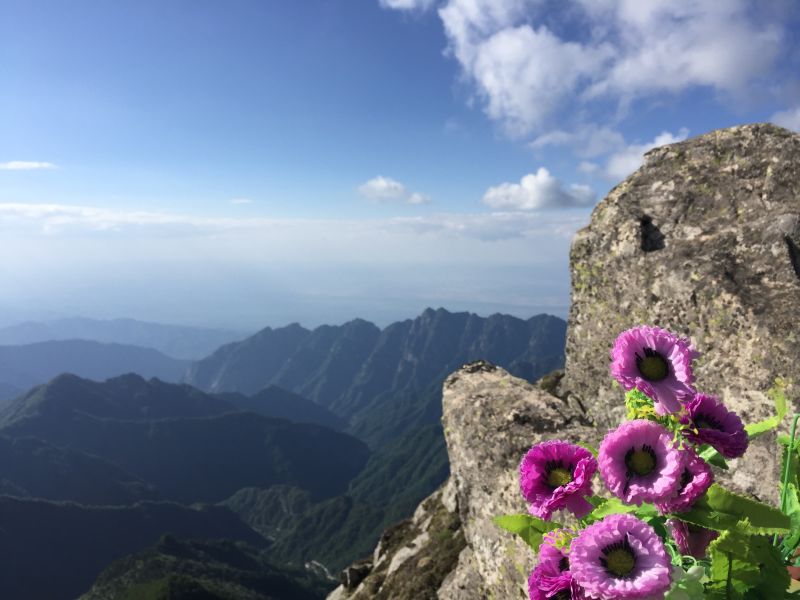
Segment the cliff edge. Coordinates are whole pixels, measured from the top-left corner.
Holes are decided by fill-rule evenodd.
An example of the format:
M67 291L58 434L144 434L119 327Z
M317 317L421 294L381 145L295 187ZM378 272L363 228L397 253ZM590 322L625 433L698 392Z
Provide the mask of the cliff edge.
M718 395L748 423L771 416L773 408L766 392L780 376L788 381L787 396L794 399L800 378L800 179L800 135L769 124L754 124L714 132L649 151L641 168L609 193L593 212L590 224L575 236L571 251L572 302L569 316L565 375L534 386L482 361L464 366L444 382L443 419L452 475L445 487L421 505L403 542L381 546L354 577L345 576L331 599L404 598L463 600L527 598L526 580L534 559L529 549L491 523L492 516L526 511L517 483L517 467L524 452L537 441L555 438L595 443L624 417L623 392L609 376L609 351L618 333L639 324L657 325L691 338L702 354L695 368L697 390ZM745 458L733 462L725 483L766 501L775 501L779 467L774 433L755 440ZM460 541L454 544L419 525L434 522L438 514ZM432 577L424 568L433 556L445 556L450 569L439 568ZM386 576L390 564L405 564L402 577Z

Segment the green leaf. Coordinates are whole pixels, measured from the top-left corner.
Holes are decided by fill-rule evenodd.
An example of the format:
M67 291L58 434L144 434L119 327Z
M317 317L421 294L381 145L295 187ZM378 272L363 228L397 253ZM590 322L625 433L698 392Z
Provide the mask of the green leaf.
M598 520L613 514L635 513L638 506L625 504L620 500L616 498L610 498L598 506L588 515L588 519L593 521Z
M597 458L598 454L598 450L592 446L588 444L582 443L577 443L574 445L576 445L583 448L587 450L596 458Z
M791 525L791 520L778 509L734 493L717 484L713 484L706 493L694 505L690 511L674 515L679 519L700 526L720 531L734 530L750 535L787 534Z
M786 492L786 503L784 511L789 518L791 523L791 532L783 538L781 545L783 556L787 558L792 556L800 543L800 499L798 496L798 487L793 483L789 483Z
M776 379L776 384L766 393L774 402L776 414L772 417L754 424L746 425L745 430L751 440L777 427L785 417L787 410L787 403L785 395L785 383L780 379Z
M634 514L639 518L643 520L648 520L660 516L660 513L654 504L644 503L636 508L635 506Z
M542 520L527 514L515 514L513 515L504 515L495 517L493 521L496 525L505 530L515 534L522 538L534 551L538 551L540 545L544 534L558 528L562 527L561 524Z
M739 533L724 532L708 547L712 560L710 589L714 598L782 598L790 585L790 578L778 549L772 545L767 537L761 536L742 537Z
M728 471L728 464L724 458L716 449L709 445L705 444L699 447L699 456L708 463Z

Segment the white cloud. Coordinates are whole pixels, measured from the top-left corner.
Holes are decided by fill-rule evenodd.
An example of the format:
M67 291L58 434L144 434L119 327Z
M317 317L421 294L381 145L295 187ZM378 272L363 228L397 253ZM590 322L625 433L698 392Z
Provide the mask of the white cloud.
M0 163L0 170L39 170L54 169L58 167L54 164L49 162L33 161L7 161L9 162Z
M610 152L625 146L624 137L617 131L608 127L599 126L591 124L579 124L572 133L562 130L554 130L536 137L529 145L535 150L540 150L549 146L570 146L579 157L586 158L593 158Z
M241 205L252 204L253 200L249 198L241 197L235 197L237 198L232 198L228 201L232 204L237 205Z
M415 192L410 195L406 201L409 204L415 205L428 204L432 201L428 196L419 193Z
M358 191L364 197L370 200L378 202L387 201L400 201L410 204L415 205L428 204L432 200L427 196L418 192L410 192L405 185L398 181L391 178L379 175L359 186Z
M468 66L469 71L478 88L478 92L485 102L485 110L489 117L501 122L509 136L522 135L545 126L550 115L555 112L565 97L574 93L580 83L599 69L609 55L603 48L589 49L577 43L562 41L544 26L535 29L528 25L502 29L483 39L471 50L474 54Z
M644 3L639 0L602 1L580 0L590 18L596 21L608 20L609 10L619 57L587 92L588 96L599 94L618 94L624 97L646 96L662 91L677 92L693 86L706 86L722 92L740 93L750 84L771 72L775 60L779 57L783 35L783 26L779 21L763 24L756 23L750 11L759 7L744 0L652 0Z
M534 210L546 208L561 208L590 206L595 199L595 193L589 186L573 184L566 189L561 182L550 174L547 169L540 167L535 174L524 175L519 183L505 183L489 188L484 195L483 202L490 207L496 209L519 210Z
M800 132L800 106L783 111L777 112L770 117L770 121L782 127L798 132Z
M615 181L619 181L625 178L639 168L643 163L644 154L651 149L664 145L679 142L685 140L689 134L688 129L682 127L677 135L664 131L649 143L628 145L625 149L610 156L605 168L605 172L606 176Z
M358 189L361 195L372 200L378 200L397 199L402 197L407 193L406 188L403 184L393 179L379 175L361 185Z
M518 136L544 131L555 117L578 115L611 100L623 108L637 98L657 98L666 92L676 93L702 86L737 100L753 90L761 97L768 90L777 91L783 79L775 76L788 34L779 10L764 10L752 0L568 0L553 11L553 4L539 0L446 0L438 11L447 37L449 53L459 62L466 80L472 82L488 116L502 125L507 134ZM422 4L419 0L380 0L385 7L405 8ZM581 41L576 41L575 32L588 32Z
M583 173L589 175L596 173L600 169L599 165L593 162L587 161L581 161L578 166L578 170Z
M396 238L402 234L443 236L491 241L552 235L569 238L586 221L586 217L554 212L540 213L530 211L538 206L493 206L505 210L489 213L443 213L424 216L381 219L339 220L313 219L276 219L260 217L211 217L163 212L118 210L87 206L51 204L0 203L0 231L24 234L31 240L30 234L37 232L51 238L100 235L116 239L160 238L169 241L176 232L188 237L219 239L229 234L236 240L256 239L277 241L281 239L294 240L303 239L318 245L323 239L335 244L378 239L384 236ZM581 186L574 186L583 201L592 193ZM544 169L540 169L537 175L560 186Z
M379 0L382 7L391 9L411 11L412 10L425 10L431 7L437 0Z

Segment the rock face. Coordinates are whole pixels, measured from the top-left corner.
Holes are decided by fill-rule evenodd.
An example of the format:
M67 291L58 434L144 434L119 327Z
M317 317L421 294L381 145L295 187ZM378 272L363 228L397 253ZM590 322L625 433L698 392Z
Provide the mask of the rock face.
M536 442L554 437L576 441L596 442L596 429L589 425L585 415L577 404L554 397L542 389L484 361L467 364L447 379L444 385L443 419L452 473L447 485L423 503L405 529L389 530L375 552L373 571L352 592L342 585L330 596L330 600L378 598L427 598L445 600L476 600L484 598L527 599L527 577L533 565L534 557L529 548L493 524L492 517L502 514L526 512L526 505L519 492L517 471L521 456ZM448 536L430 533L435 527L422 527L419 523L447 522L441 514L451 514L448 527L464 540L460 545L450 542ZM441 562L434 575L425 571L425 567L441 556L449 558L450 568L443 572ZM408 585L415 584L414 594L408 595ZM354 564L354 571L344 571L348 578L358 570ZM392 566L402 564L402 571Z
M463 556L467 564L461 563L462 571L475 570L480 576L483 589L459 589L456 594L439 596L457 600L472 598L527 598L527 577L533 565L533 554L525 544L501 530L492 521L493 517L503 514L526 512L527 506L519 491L518 466L524 453L535 443L552 438L595 443L596 434L579 406L555 397L538 387L509 375L506 371L483 362L467 365L447 379L444 386L444 423L448 452L451 462L451 477L455 482L460 516L470 552Z
M571 250L572 302L569 317L565 376L560 389L579 398L601 428L616 426L623 416L622 393L608 376L609 350L618 332L639 324L658 325L690 338L703 355L695 367L697 389L718 395L748 423L769 416L774 408L764 393L773 385L778 375L800 383L800 226L800 136L766 123L717 131L648 152L644 166L617 187L594 209L590 224L575 236ZM777 474L773 438L768 436L755 445L735 471L734 485L763 499L774 499Z
M329 600L364 600L373 598L383 600L416 600L437 598L437 591L445 579L455 568L465 544L463 528L458 515L454 484L450 481L419 505L413 517L396 525L385 531L371 558L359 561L344 570L341 575L341 586L328 596Z
M698 390L718 395L748 423L772 414L772 404L765 394L779 376L800 383L800 141L800 136L774 126L761 124L722 130L649 152L642 168L613 190L595 209L589 226L577 233L571 250L572 303L569 318L565 373L554 373L533 386L483 361L466 365L445 380L443 402L443 421L452 474L450 481L465 542L454 568L435 589L430 586L416 597L446 600L527 599L526 579L535 558L527 547L492 524L492 516L527 510L518 490L517 468L524 451L539 440L558 438L596 444L608 428L616 426L624 416L623 393L609 375L609 351L618 333L637 324L658 325L690 338L704 355L695 366ZM766 500L774 500L777 470L774 434L759 437L725 483ZM397 598L388 578L374 596L366 590L370 574L353 596L343 587L334 592L334 598ZM434 556L439 550L435 538L427 538L425 551ZM414 551L419 537L409 546L395 547L394 556ZM797 384L787 388L789 398L796 396Z

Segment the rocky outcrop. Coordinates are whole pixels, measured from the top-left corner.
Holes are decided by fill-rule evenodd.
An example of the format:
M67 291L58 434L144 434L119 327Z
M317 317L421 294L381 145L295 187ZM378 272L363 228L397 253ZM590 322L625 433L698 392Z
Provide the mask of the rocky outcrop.
M394 526L384 532L372 556L347 567L341 574L341 586L328 596L329 600L364 600L368 599L393 600L417 600L437 598L437 591L442 585L446 577L456 569L460 554L465 547L464 532L458 515L454 484L451 480L420 504L413 517Z
M578 404L562 400L523 380L512 377L504 370L484 362L467 365L447 379L444 386L443 421L460 514L469 551L462 556L461 571L478 572L483 589L460 590L454 595L439 595L454 600L478 598L527 598L527 577L533 565L533 554L525 544L498 528L491 520L497 515L526 512L527 506L519 491L518 466L523 455L532 445L544 439L558 438L573 441L595 442L596 430L590 426Z
M546 438L556 437L572 440L595 441L596 433L577 404L554 397L542 389L484 361L467 364L447 379L444 385L443 419L452 475L446 486L422 504L412 520L386 532L375 553L372 570L352 592L343 584L328 600L379 598L427 598L445 600L475 600L485 598L525 598L527 576L533 564L533 555L529 548L493 524L492 517L503 514L526 512L526 506L518 489L517 468L522 456L531 445ZM436 522L449 522L448 528L464 539L461 545L450 543L448 536L430 534ZM438 557L449 557L450 567L447 571L437 568L435 578L426 574L425 567ZM415 595L407 595L409 585L415 585ZM354 572L345 570L345 577L349 579ZM448 521L441 515L452 514Z
M622 391L609 376L609 349L621 330L640 324L658 325L689 337L704 354L695 367L699 390L718 394L749 423L771 415L772 404L765 394L779 376L800 383L800 153L800 136L771 125L761 124L722 130L649 152L643 167L615 189L595 208L590 225L578 233L571 248L572 302L569 320L565 373L552 373L535 387L483 361L464 366L445 381L443 422L452 472L448 487L453 490L465 544L453 569L434 592L432 586L416 597L445 600L526 599L526 579L534 560L529 548L491 523L494 515L526 511L518 489L517 466L524 451L539 440L557 438L596 443L608 428L616 426L624 416ZM759 439L729 473L727 484L766 500L774 499L778 468L774 434ZM341 587L334 598L396 597L387 578L375 596L366 592L369 575L354 596ZM438 551L435 540L428 538L424 550L432 555ZM414 551L415 543L395 551L397 557ZM789 397L797 396L797 384L788 388Z
M560 389L580 398L600 427L615 426L623 416L622 393L608 376L609 350L618 332L639 324L659 325L691 338L703 355L696 365L697 388L720 396L749 423L771 415L772 404L765 394L779 375L800 383L800 252L800 136L766 123L717 131L648 152L643 167L618 186L594 209L590 224L575 236L571 250L572 302L569 317L565 376ZM764 499L774 498L778 467L774 450L774 437L766 437L736 466L733 484Z

